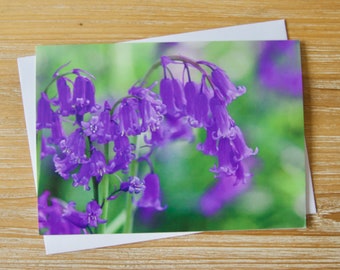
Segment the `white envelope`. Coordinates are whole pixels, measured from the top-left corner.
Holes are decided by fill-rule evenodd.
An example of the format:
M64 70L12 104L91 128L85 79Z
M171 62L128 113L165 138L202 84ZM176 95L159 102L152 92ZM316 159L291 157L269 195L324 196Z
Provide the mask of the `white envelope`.
M166 36L133 41L130 42L160 42L175 41L179 42L190 41L217 41L240 40L286 40L287 36L284 19L273 21L228 27ZM196 232L177 232L175 233L144 233L99 235L101 234L91 235L50 235L44 236L46 254L51 254L81 250L132 243L198 233ZM35 167L36 156L35 117L36 113L35 78L36 69L35 68L35 55L26 57L18 58L18 63L26 125L28 135L32 166L35 182L37 181L36 166ZM313 189L307 154L306 155L306 213L311 214L316 213L316 209Z

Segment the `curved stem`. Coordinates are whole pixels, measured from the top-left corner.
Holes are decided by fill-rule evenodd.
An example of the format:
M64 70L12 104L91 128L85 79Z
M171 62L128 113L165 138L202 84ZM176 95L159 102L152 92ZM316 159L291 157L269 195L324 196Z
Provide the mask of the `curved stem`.
M208 75L205 70L201 67L199 63L187 57L178 55L172 55L170 56L165 56L167 57L173 61L177 61L181 62L185 64L189 64L195 68L204 75L206 76L210 83L210 78L209 80ZM141 85L142 85L146 82L148 78L156 68L158 68L161 64L162 66L162 60L160 59L152 65L150 69L147 72L141 81Z
M99 194L98 183L95 177L90 178L92 179L93 187L93 193L94 199L98 204L99 202ZM97 228L94 228L95 232L97 233L99 230L98 226Z
M72 72L66 72L66 73L59 75L58 75L52 79L50 83L47 85L43 91L44 92L47 94L47 91L52 84L57 80L60 78L65 76L75 74Z
M110 204L109 203L105 203L108 197L109 188L110 184L110 175L105 174L102 179L99 188L100 197L99 200L103 202L102 203L100 206L102 209L101 219L108 220L108 216ZM102 223L104 224L99 224L98 229L98 233L103 233L106 231L107 223Z

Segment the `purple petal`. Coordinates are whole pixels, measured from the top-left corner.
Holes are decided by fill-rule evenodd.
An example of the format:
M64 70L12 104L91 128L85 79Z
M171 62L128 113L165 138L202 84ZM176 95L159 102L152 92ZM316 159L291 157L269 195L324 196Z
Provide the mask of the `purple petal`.
M172 80L174 99L176 108L179 113L183 114L185 110L187 101L186 101L184 93L183 85L182 84L179 80L175 79Z
M208 126L209 122L208 116L209 110L209 102L208 98L203 91L200 91L194 98L191 102L195 105L193 105L194 113L194 118L190 122L191 125L195 127L199 127Z
M216 134L216 127L214 126L210 127L208 127L206 131L206 138L204 142L197 145L197 149L203 152L204 154L209 155L213 155L213 156L217 154L217 140L214 134Z
M52 117L51 135L50 139L54 144L58 144L65 138L64 131L62 125L61 120L58 114L54 113Z
M42 95L38 101L37 108L37 119L36 126L37 130L39 130L45 128L50 128L52 125L53 119L53 115L54 113L51 108L50 103L46 94L44 92L40 94Z
M44 137L42 137L41 142L41 149L40 158L43 159L48 156L51 155L55 154L56 153L56 149L52 146L47 144L47 139Z
M258 74L259 76L261 85L265 88L271 91L277 91L281 93L298 97L302 95L302 83L301 68L300 57L296 57L299 52L299 45L298 41L271 41L263 43L262 51L259 58Z
M216 214L227 204L234 200L238 196L246 191L250 186L250 181L243 182L243 184L235 185L235 176L225 176L219 179L218 179L216 183L203 195L200 201L200 206L202 213L206 216L211 216Z
M63 116L69 116L67 115L73 114L71 90L67 83L67 81L65 77L60 77L57 81L58 98L59 110L58 112Z
M88 112L92 112L94 111L96 107L95 100L95 88L91 80L87 78L82 76L78 76L75 80L74 84L73 105L74 103L76 109L76 113L79 115L83 115Z
M87 218L87 224L90 226L97 227L99 223L100 224L106 223L106 220L100 218L101 214L102 214L102 210L98 203L94 200L92 200L92 201L88 203L86 208Z
M225 101L226 101L228 105L231 101L244 94L246 90L245 87L236 87L231 81L225 71L219 68L214 68L211 74L211 78L214 85L216 86L215 91L219 92L218 96L223 96Z
M234 122L228 113L225 102L220 100L219 98L215 96L215 97L211 98L210 103L210 107L212 114L213 120L216 126L216 133L213 135L217 138L230 136L230 129Z
M90 171L91 167L91 166L89 162L87 163L82 164L80 169L77 173L73 174L72 173L73 182L73 186L75 187L80 186L84 186L85 191L86 190L90 190L89 184L91 177Z
M145 189L143 195L139 201L138 200L137 205L138 207L147 208L151 208L155 209L159 211L162 211L166 209L166 206L161 207L160 188L159 183L159 179L157 174L149 174L144 178L145 184Z
M80 228L85 228L88 226L87 217L86 213L80 212L75 209L76 203L71 201L72 202L69 202L63 212L63 217L70 222L76 226Z
M94 148L92 152L90 163L90 174L95 177L98 183L101 181L104 175L109 173L109 169L106 163L106 159L103 153L100 151Z
M115 116L118 119L121 131L125 134L129 136L131 135L134 136L138 135L141 133L141 129L140 118L138 114L138 103L135 98L124 98L121 102L118 112Z
M194 116L194 112L195 106L194 102L192 102L197 94L199 90L198 84L192 81L190 81L185 84L184 89L185 97L187 101L187 114L190 116Z
M218 177L230 175L233 175L238 167L238 164L235 159L235 154L233 149L229 138L221 138L219 141L218 146L218 150L217 154L218 160L218 167L215 166L215 167L210 170L215 173L216 173Z
M120 186L120 190L126 192L128 192L132 194L138 194L144 191L145 189L145 185L144 180L136 176L131 176L128 178L128 182L122 182Z
M231 137L231 143L235 151L236 155L236 160L242 160L252 155L256 155L258 151L258 149L253 150L247 146L246 142L245 141L244 136L242 132L238 126L236 126L232 128L232 130L234 134L235 135Z
M160 83L160 95L162 100L166 107L166 111L168 115L169 113L170 115L175 116L177 112L175 104L175 99L174 95L173 84L172 80L167 78L163 78Z

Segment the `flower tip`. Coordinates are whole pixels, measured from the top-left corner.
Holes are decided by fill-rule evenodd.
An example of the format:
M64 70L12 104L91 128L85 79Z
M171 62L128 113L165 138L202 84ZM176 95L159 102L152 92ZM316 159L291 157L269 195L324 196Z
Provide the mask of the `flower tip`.
M164 68L173 61L167 56L161 56L161 61L162 65Z

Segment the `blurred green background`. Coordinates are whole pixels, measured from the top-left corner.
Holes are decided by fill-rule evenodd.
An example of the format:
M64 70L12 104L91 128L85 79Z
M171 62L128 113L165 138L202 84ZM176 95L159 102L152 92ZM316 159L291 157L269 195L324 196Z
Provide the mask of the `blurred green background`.
M291 95L260 83L259 67L265 48L265 42L210 42L208 43L169 43L159 44L149 43L104 45L106 44L58 46L41 46L37 48L37 97L49 83L56 69L67 62L72 61L64 70L69 71L74 68L84 69L96 77L95 82L97 103L102 104L104 99L114 100L127 94L128 89L144 76L153 63L162 55L183 55L196 60L204 60L212 62L224 69L235 84L246 86L247 92L236 100L229 106L228 111L245 135L248 146L252 148L258 147L259 151L252 169L253 176L250 188L224 207L219 213L211 217L204 217L199 208L199 200L206 190L214 184L214 175L208 170L217 162L214 158L206 156L196 150L196 144L204 138L204 133L198 131L195 143L179 142L173 143L164 148L160 148L155 154L155 171L159 174L162 193L162 204L168 206L166 211L154 213L146 213L148 220L137 210L134 225L134 232L163 231L192 231L215 230L279 228L298 227L305 226L305 171L303 110L302 95ZM67 201L75 201L79 210L84 210L87 202L94 197L91 191L84 191L82 187L72 188L72 180L66 181L59 178L53 171L51 157L37 163L40 167L39 186L39 195L46 189L52 190L52 195ZM125 200L124 195L111 202L108 215L113 219L124 209ZM299 44L295 43L293 68L300 74ZM272 57L273 65L280 65L284 56L278 52ZM160 80L162 72L160 67L149 80ZM53 96L56 90L53 85L48 96ZM117 180L111 179L111 185L118 184Z

